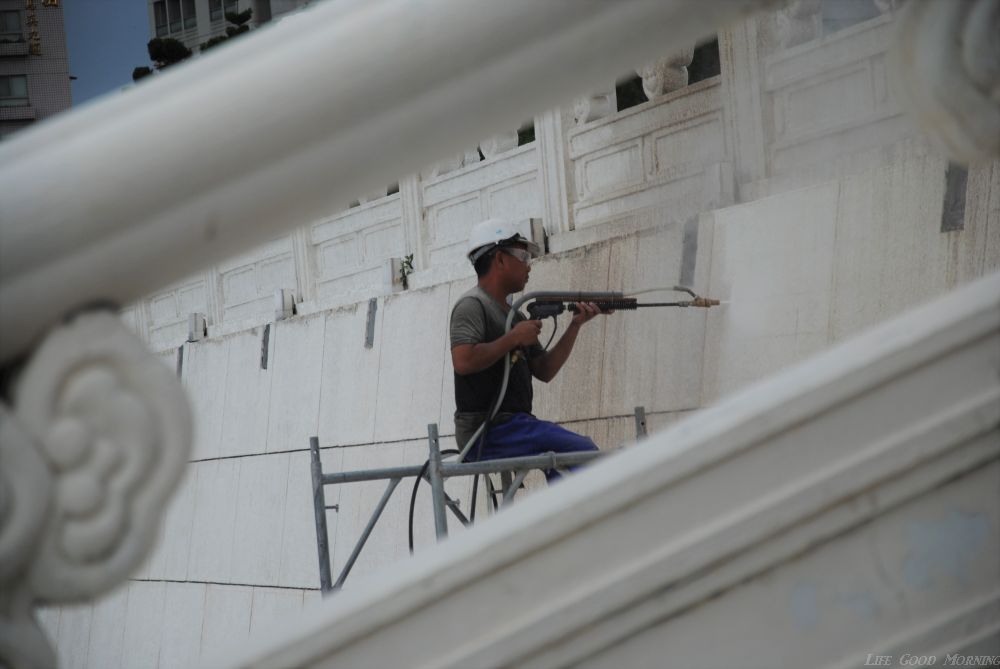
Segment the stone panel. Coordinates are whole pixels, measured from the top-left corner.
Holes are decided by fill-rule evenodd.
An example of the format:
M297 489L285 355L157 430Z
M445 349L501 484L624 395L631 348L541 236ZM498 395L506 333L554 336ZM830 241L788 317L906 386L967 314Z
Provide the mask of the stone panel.
M713 257L709 293L730 303L709 311L705 353L705 401L711 401L746 384L776 371L824 347L828 342L828 318L833 288L833 254L839 187L835 184L828 184L714 212Z
M248 253L223 263L218 269L220 278L222 318L226 321L234 321L253 317L268 320L273 312L273 294L278 289L289 289L299 291L291 235L265 244Z
M833 340L841 340L947 290L955 282L949 275L949 258L957 254L959 239L967 235L965 231L942 233L940 227L946 164L943 159L927 158L872 171L843 180L838 203L834 294L831 329Z
M279 577L283 530L284 510L287 492L289 459L289 454L243 457L240 462L240 474L236 500L236 511L233 538L231 582L248 584L277 585Z
M383 225L364 232L363 237L364 258L371 263L376 259L380 259L403 256L405 245L402 226L398 223L393 225Z
M377 400L374 409L376 418L374 438L377 442L419 437L426 433L426 425L437 420L440 412L444 349L441 343L446 339L448 316L450 312L448 285L443 285L428 289L387 297L384 304L380 349L392 355L382 354L380 362Z
M192 460L200 460L219 456L223 423L225 395L229 348L229 339L209 339L184 345L182 381L191 403L194 420L194 442L192 453Z
M487 193L488 209L491 215L501 215L506 218L516 220L541 217L542 210L539 184L535 173L517 180L504 182L488 189Z
M241 459L226 459L197 463L196 468L195 513L191 535L188 568L188 580L207 582L230 582L238 485Z
M604 343L603 382L598 390L601 397L600 415L621 415L633 412L635 406L644 406L647 412L675 411L700 407L702 358L707 314L705 310L693 308L656 308L622 312L606 317L606 337ZM627 292L660 287L668 288L681 284L681 271L684 260L684 226L675 225L646 231L610 243L610 288ZM664 302L688 299L687 294L665 291L638 295L640 302ZM707 261L697 271L693 289L706 293L708 281ZM698 238L699 247L712 241ZM693 247L688 253L697 253Z
M388 258L401 256L407 251L402 221L402 205L398 194L351 209L311 228L310 239L315 255L319 296L342 295L363 290L371 290L371 284L381 282L381 263Z
M776 139L786 139L833 128L864 119L875 111L871 67L867 60L842 70L829 73L818 80L811 80L791 86L777 94L774 106Z
M326 317L325 343L323 349L320 413L318 435L322 446L364 443L371 441L377 417L374 409L379 377L379 361L382 349L381 344L382 323L385 310L384 299L377 303L374 327L374 339L372 348L364 347L368 314L368 303L364 302L329 313Z
M187 580L191 538L194 521L195 499L198 465L189 464L177 491L169 503L163 526L162 540L157 550L162 556L161 572L162 578L181 581Z
M891 21L887 15L852 27L834 35L773 54L764 61L764 109L770 110L769 166L772 175L794 176L804 168L825 169L845 161L848 165L852 156L862 156L877 147L886 147L908 136L915 136L914 126L900 115L900 109L891 98L885 56L890 41Z
M226 385L219 453L223 457L265 452L268 425L271 384L274 367L275 326L271 324L269 330L266 355L268 359L268 369L262 369L264 327L258 327L229 337L229 351L225 381Z
M423 200L426 206L430 206L455 199L472 192L478 192L495 185L535 172L538 168L535 144L530 144L516 149L499 157L482 162L478 162L461 170L446 174L425 182Z
M579 199L588 199L640 184L643 179L643 173L641 142L637 140L624 144L610 147L580 160L577 164L577 175L578 195Z
M128 597L124 628L123 647L121 666L128 669L157 668L160 648L162 626L164 617L165 585L161 582L131 582L128 587Z
M149 328L150 341L155 345L179 345L186 339L188 315L192 313L208 313L207 286L200 276L151 296L148 300Z
M321 374L323 354L325 319L321 314L312 317L296 318L278 322L273 326L271 335L274 340L274 361L269 414L267 452L295 450L308 448L309 437L318 435L318 426Z
M123 642L127 616L126 610L129 592L128 584L99 599L94 603L93 608L87 664L91 669L103 668L114 669L121 666Z
M303 605L303 594L301 590L257 587L253 589L249 635L251 639L266 635L274 628L287 624L287 621L294 620L301 616Z
M349 273L360 266L361 253L356 235L352 233L341 237L334 238L317 246L318 266L321 277L328 277L337 276Z
M703 169L706 164L725 161L726 151L721 111L699 117L683 124L675 125L651 134L647 143L652 154L650 163L651 174L671 180L699 172Z
M226 656L228 651L239 647L249 639L249 633L253 588L208 584L206 593L201 643L200 666L212 666Z
M200 650L207 586L203 584L179 583L166 583L164 614L162 630L162 641L159 654L159 669L187 669L197 665Z
M454 259L464 251L464 244L458 252L449 254L443 250L451 246L462 244L467 239L469 231L474 224L486 218L482 205L481 198L477 192L468 196L428 208L427 214L431 259L431 264Z

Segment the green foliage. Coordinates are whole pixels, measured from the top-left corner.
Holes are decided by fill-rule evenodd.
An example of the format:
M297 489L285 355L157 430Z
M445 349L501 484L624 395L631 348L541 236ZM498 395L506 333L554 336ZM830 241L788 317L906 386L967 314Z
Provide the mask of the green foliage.
M146 66L135 67L132 74L132 79L134 83L145 77L151 75L153 71L150 67Z
M400 277L402 285L405 290L409 288L408 276L414 272L413 263L414 254L409 254L402 259L400 266Z
M154 38L148 42L147 47L150 58L158 69L163 69L186 59L192 55L192 51L179 41L172 38Z
M226 34L214 37L203 43L199 47L202 52L215 47L237 36L249 31L249 22L252 17L252 9L248 9L238 13L229 12L225 13L225 18L230 25L226 26L225 30Z

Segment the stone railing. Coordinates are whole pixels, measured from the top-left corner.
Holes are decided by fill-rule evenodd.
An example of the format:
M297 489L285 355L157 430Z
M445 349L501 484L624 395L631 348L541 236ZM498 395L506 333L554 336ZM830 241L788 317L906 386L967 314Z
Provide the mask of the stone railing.
M385 196L385 189L360 198L360 203L152 295L124 310L126 323L159 350L177 348L188 336L190 313L205 315L209 337L260 326L275 319L275 292L283 289L294 296L297 313L309 313L400 291L399 261L412 254L410 286L425 287L472 273L463 256L469 226L492 215L515 219L542 218L553 249L563 250L620 234L624 219L655 210L668 216L644 216L644 226L689 222L704 211L733 202L730 154L725 138L720 76L669 92L660 91L652 101L562 130L537 117L538 139L518 147L515 135L482 142L480 150L471 150L399 181L399 191ZM554 201L571 210L561 222L546 206Z
M901 109L892 99L885 61L890 42L892 26L891 15L887 14L861 23L826 37L795 46L771 55L764 60L763 89L765 108L770 110L770 117L764 120L771 134L767 154L771 176L787 175L819 163L828 164L860 152L894 143L915 131L912 124L903 117Z
M683 220L727 201L729 170L717 166L727 161L728 152L724 137L719 77L714 77L609 117L580 126L569 132L569 154L572 164L576 200L573 208L575 227L579 229L599 224L636 211L656 207L670 210L673 220Z

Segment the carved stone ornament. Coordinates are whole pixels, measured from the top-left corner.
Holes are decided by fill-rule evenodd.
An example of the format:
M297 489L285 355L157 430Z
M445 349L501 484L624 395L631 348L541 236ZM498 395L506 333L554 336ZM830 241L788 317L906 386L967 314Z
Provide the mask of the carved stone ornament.
M940 2L936 0L908 0L898 11L895 39L887 58L893 73L890 79L895 97L952 160L966 164L1000 158L1000 7L996 0L973 0L966 2Z
M616 110L616 99L613 91L606 93L597 93L577 98L574 102L574 112L576 123L579 125L612 115Z
M822 0L794 0L776 14L777 28L777 38L782 48L789 48L819 38L822 32Z
M694 44L672 55L647 64L635 71L642 79L644 93L648 100L654 100L688 85L689 75L687 67L691 64L694 54Z
M488 159L517 148L518 134L516 130L512 130L507 132L496 135L484 141L480 145L480 149L485 157Z
M193 431L189 407L179 380L112 313L85 313L50 333L22 372L13 393L14 408L0 403L0 666L19 668L55 666L55 654L33 616L38 604L58 605L92 598L123 582L151 552L168 499L179 482L190 452Z

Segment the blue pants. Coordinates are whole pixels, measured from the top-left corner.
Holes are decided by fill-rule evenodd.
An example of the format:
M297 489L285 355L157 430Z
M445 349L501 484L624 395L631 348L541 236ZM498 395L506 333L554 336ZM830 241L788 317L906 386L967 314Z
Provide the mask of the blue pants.
M577 434L551 422L540 420L530 414L524 413L517 413L508 420L490 428L480 449L479 443L472 447L468 456L468 461L487 460L535 455L551 452L564 453L599 450L597 446L590 438ZM556 470L547 470L545 473L547 480L551 481L561 477Z

